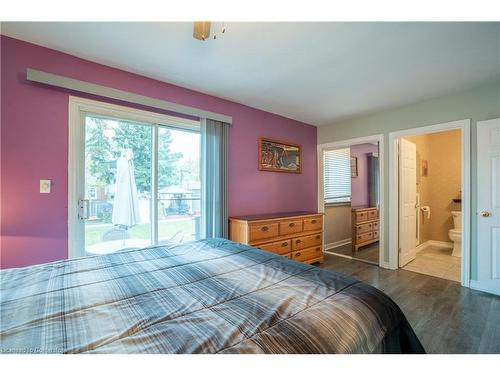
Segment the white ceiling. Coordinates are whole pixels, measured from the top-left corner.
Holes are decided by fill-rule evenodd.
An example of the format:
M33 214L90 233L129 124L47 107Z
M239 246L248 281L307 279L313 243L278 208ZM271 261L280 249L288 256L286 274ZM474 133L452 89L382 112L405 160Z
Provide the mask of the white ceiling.
M461 90L487 82L500 79L500 23L230 23L226 23L226 33L217 39L203 42L192 39L192 23L17 23L2 23L2 34L59 50L86 59L193 89L316 125L326 125L345 118L407 104Z

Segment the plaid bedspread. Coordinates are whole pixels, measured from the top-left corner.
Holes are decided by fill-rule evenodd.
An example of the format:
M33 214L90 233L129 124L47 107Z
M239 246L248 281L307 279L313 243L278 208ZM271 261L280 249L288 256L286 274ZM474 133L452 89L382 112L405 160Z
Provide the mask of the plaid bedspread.
M423 352L423 348L397 305L383 293L372 287L341 274L297 262L223 239L210 239L168 247L154 247L99 256L81 258L22 268L1 270L0 349L1 353L346 353Z

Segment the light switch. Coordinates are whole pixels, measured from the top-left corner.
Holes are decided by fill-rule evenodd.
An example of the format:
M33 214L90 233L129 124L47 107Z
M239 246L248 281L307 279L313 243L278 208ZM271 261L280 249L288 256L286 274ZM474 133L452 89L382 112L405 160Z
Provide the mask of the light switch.
M51 193L51 180L40 180L40 193Z

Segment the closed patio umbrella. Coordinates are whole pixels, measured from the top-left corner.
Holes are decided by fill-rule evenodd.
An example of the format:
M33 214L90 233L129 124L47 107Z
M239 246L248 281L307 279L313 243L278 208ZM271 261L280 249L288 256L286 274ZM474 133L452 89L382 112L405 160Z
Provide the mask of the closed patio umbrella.
M127 229L139 223L140 221L138 200L133 161L133 151L127 148L122 150L120 157L117 159L116 182L116 187L112 218L112 223L116 225L124 227Z

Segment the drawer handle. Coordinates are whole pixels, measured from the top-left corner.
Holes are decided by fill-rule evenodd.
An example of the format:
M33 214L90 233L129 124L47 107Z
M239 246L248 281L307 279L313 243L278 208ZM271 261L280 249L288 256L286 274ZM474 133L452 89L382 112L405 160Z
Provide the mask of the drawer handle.
M264 227L261 227L261 231L265 232L269 230L270 229L266 226L262 226Z
M295 240L296 244L300 244L301 242L301 240L296 240L296 242Z
M298 251L295 255L296 257L300 257L301 255L300 251L299 253Z
M372 224L368 224L368 227L372 227Z
M295 223L289 223L289 227L294 227L295 225Z
M316 224L318 222L316 221L318 220L315 219L311 220L312 225L313 224Z
M320 251L320 247L318 247L317 246L316 251Z
M318 235L317 234L316 239L320 239L320 235Z
M362 236L359 236L356 238L361 239L362 239Z
M287 247L288 246L288 242L283 242L285 243L282 243L281 247Z

